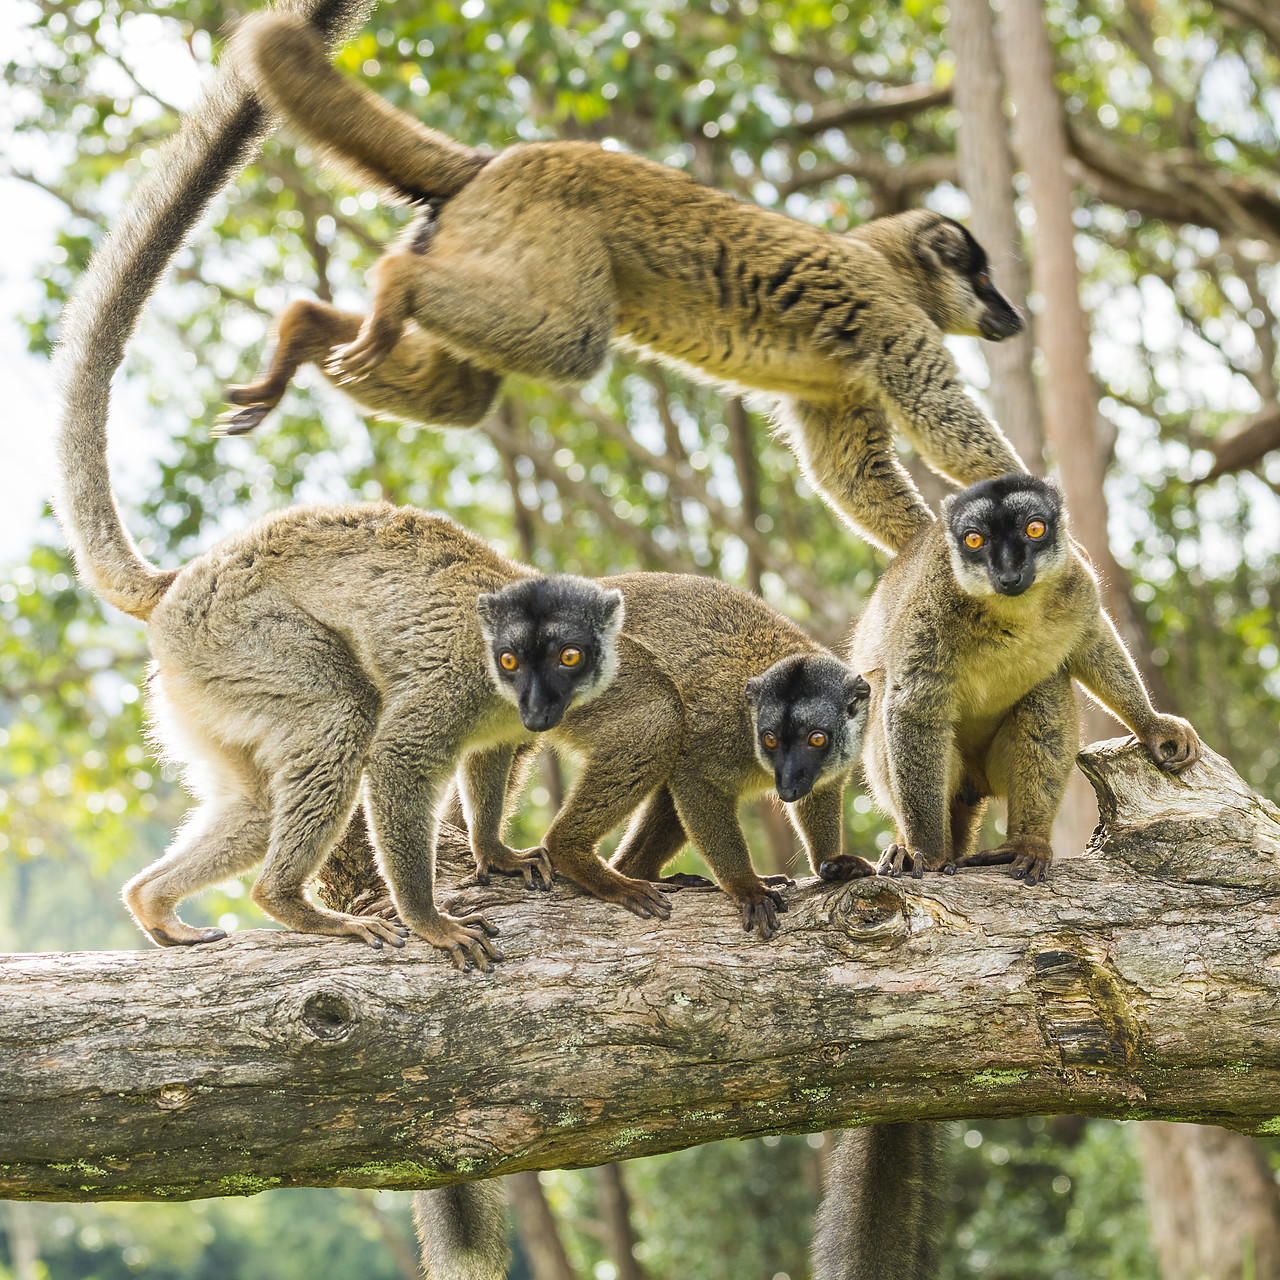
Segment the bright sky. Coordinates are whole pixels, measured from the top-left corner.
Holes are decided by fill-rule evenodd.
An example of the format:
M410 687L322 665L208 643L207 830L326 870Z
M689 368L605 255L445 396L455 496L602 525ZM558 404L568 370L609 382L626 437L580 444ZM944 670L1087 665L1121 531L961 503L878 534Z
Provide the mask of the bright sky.
M56 157L50 155L47 138L29 138L13 134L14 96L8 86L0 85L0 382L6 406L0 417L0 565L24 557L51 487L55 399L47 361L28 352L21 315L35 312L43 288L32 276L33 264L46 261L64 211L57 200L29 183L4 175L8 165L49 181L57 174ZM149 14L129 26L129 61L144 84L181 107L193 101L201 86L187 45L172 38L171 30ZM118 467L125 492L139 471L140 439L145 437L145 419L117 396L110 424L114 470ZM34 7L29 0L6 0L0 7L0 46L18 57L29 39L24 27ZM128 85L102 87L125 95Z

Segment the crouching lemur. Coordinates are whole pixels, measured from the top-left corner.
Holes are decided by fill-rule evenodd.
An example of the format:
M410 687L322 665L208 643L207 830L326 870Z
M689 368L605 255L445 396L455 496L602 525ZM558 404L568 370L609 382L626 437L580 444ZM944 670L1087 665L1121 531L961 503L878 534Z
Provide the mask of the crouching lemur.
M1023 467L1011 445L962 388L942 335L954 332L999 340L1022 330L1022 320L992 282L985 251L959 223L923 209L881 218L841 236L699 185L672 167L579 141L519 144L493 157L430 130L336 72L307 26L286 14L247 19L234 36L257 93L315 147L390 194L428 207L372 270L372 308L364 318L317 301L297 301L277 319L275 356L260 382L231 389L226 432L251 431L279 401L299 364L312 361L368 409L415 422L466 427L483 419L507 373L572 384L598 371L612 343L652 355L705 380L780 397L780 423L814 486L865 536L895 551L931 516L894 451L891 423L896 423L928 463L963 485Z

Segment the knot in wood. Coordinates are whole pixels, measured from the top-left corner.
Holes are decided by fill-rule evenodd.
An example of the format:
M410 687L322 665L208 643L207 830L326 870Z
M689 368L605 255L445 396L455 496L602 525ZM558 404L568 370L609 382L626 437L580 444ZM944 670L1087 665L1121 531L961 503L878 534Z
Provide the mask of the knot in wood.
M169 1084L161 1087L155 1099L156 1105L165 1110L176 1110L188 1104L193 1098L194 1094L191 1088L183 1084Z
M890 880L871 879L852 882L829 897L829 914L832 923L858 941L894 940L898 942L905 941L910 935L910 906L903 891Z
M299 1017L301 1023L317 1040L333 1042L342 1040L349 1036L358 1020L358 1015L347 997L337 992L325 991L310 995L302 1005Z

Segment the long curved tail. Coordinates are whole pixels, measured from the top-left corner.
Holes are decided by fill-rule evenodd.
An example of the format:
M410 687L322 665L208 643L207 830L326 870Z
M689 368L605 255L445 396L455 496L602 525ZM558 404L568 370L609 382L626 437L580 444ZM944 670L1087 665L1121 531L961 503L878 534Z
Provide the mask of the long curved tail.
M813 1280L934 1280L938 1276L944 1209L946 1125L939 1123L908 1122L872 1125L848 1132L839 1142L827 1171L823 1200L817 1215L812 1268Z
M214 197L248 161L271 125L234 56L224 56L211 87L161 154L151 175L137 185L114 227L98 247L63 311L54 371L63 402L57 436L57 477L53 505L75 556L79 573L105 600L136 617L147 618L176 575L146 561L123 526L111 486L105 446L110 384L151 291ZM338 43L363 19L374 0L283 0L282 6L315 29L318 48Z
M495 1180L460 1184L436 1190L419 1192L414 1195L414 1214L421 1246L421 1261L427 1280L505 1280L510 1259L507 1227L504 1215L505 1196L501 1183Z
M343 76L330 65L321 43L304 22L280 13L258 15L242 24L234 39L256 93L310 142L363 182L379 187L401 198L422 202L445 200L462 189L491 158L430 129Z

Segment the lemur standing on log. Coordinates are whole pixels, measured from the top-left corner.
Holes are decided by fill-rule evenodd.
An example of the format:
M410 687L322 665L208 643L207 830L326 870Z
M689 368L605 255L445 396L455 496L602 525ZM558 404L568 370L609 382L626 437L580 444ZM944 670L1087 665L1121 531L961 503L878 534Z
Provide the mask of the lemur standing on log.
M297 301L278 318L275 356L261 381L228 393L241 409L226 416L224 431L251 431L279 401L298 366L312 360L365 407L414 422L468 427L483 418L507 373L570 384L593 376L613 343L652 355L705 380L780 397L779 420L812 483L856 529L883 547L897 551L931 516L894 451L891 423L896 423L928 463L962 485L1023 468L1010 443L964 391L942 336L949 332L999 340L1021 331L1023 321L990 279L986 254L962 225L922 209L881 219L840 236L704 187L669 166L577 141L521 144L492 157L430 130L334 71L306 24L278 13L251 18L235 34L257 90L312 145L392 195L430 207L372 270L373 306L364 318L315 301Z

